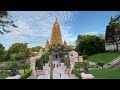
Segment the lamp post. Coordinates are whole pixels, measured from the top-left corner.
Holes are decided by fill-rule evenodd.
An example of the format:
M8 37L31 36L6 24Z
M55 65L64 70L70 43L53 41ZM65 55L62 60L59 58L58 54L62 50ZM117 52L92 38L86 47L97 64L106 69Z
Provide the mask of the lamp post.
M27 44L29 43L25 43L26 47L25 53L26 55L25 54L24 66L24 74L25 72L25 65L26 61L25 63L27 56Z

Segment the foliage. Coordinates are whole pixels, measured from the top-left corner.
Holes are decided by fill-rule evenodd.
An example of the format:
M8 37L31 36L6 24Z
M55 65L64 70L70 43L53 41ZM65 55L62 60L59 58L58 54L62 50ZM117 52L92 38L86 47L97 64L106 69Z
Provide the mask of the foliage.
M10 74L11 73L5 70L3 71L1 71L0 74L0 79L4 79L8 77Z
M106 32L105 37L106 43L116 43L116 45L118 40L119 42L119 37L118 39L116 35L119 35L120 33L120 12L113 18L112 19L106 29Z
M68 51L72 51L74 48L75 47L71 45L67 45L67 47Z
M0 45L0 61L2 61L4 56L5 51L5 47L1 44Z
M102 69L90 70L90 72L95 78L96 79L120 79L120 69L118 68L114 69Z
M102 61L100 62L98 62L97 65L102 66L102 68L105 63Z
M104 62L105 64L112 61L114 59L118 57L119 55L120 57L120 53L118 52L113 52L115 53L110 52L108 53L100 53L89 56L88 59L90 61L96 62L96 63L100 62Z
M23 43L14 43L9 49L9 50L12 54L21 52L25 52L27 48L25 44Z
M84 68L84 63L80 62L75 62L75 66L74 66L76 69L80 67L80 68Z
M4 56L2 60L3 61L9 61L10 59L10 54L9 50L6 51L5 49L5 52L3 56Z
M36 63L35 67L38 67L36 68L42 70L43 68L43 64L41 60L42 59L38 59L37 58Z
M39 46L35 46L37 47L28 48L30 56L31 55L33 55L33 52L39 52L39 50L43 47Z
M49 60L49 56L46 52L46 54L41 56L42 57L36 60L36 64L35 67L37 67L39 69L43 69L43 66L46 62L47 64Z
M104 52L105 48L105 40L98 36L94 35L78 35L78 37L76 41L77 46L76 49L77 50L79 50L78 54L79 53L81 55L90 55L102 52Z
M29 64L25 63L22 63L14 61L15 62L11 62L9 65L8 69L10 69L11 71L12 68L23 69L25 65L25 68L29 68Z
M37 52L43 47L39 46L35 46L37 47L32 47L32 51L35 52Z
M32 73L32 69L30 68L31 69L27 69L25 73L21 75L20 79L25 79L29 77Z
M88 56L89 55L83 55L83 60L87 60Z
M24 59L29 56L29 51L26 45L27 44L21 43L14 43L9 49L9 51L11 55L9 56L11 56L11 60L18 60L21 61L19 60Z
M81 78L80 72L75 69L73 69L72 72L72 74L75 74L80 80Z
M8 28L8 27L12 26L13 27L17 27L14 23L10 18L9 16L8 18L9 15L7 11L0 11L0 34L2 34L3 36L4 32L9 33L10 31L11 30L7 30L6 27Z
M120 10L116 15L114 19L116 21L120 23Z

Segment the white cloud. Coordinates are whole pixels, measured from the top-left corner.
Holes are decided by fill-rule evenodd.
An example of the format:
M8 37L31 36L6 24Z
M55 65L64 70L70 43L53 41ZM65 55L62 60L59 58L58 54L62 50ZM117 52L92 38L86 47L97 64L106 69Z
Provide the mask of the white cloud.
M9 42L11 45L12 43L19 42L28 42L30 47L37 45L40 45L45 46L45 43L47 39L50 40L51 35L54 22L55 22L56 17L57 17L59 22L63 39L63 41L66 40L69 44L73 44L73 43L76 39L76 37L72 35L71 31L70 33L71 27L71 23L73 19L73 15L78 12L70 11L9 11L9 12L12 17L12 18L18 26L19 27L15 29L11 27L12 32L1 37L0 41L5 44L4 40L8 41L7 42L7 46ZM10 44L9 46L11 46Z
M99 33L97 32L89 32L85 33L85 35L97 35Z

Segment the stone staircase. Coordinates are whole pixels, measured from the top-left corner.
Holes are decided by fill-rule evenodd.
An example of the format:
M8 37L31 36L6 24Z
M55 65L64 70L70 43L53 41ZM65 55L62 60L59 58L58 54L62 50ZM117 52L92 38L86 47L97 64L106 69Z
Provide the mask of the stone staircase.
M104 65L103 68L107 68L105 69L110 68L116 68L120 67L120 56L116 58L110 62Z

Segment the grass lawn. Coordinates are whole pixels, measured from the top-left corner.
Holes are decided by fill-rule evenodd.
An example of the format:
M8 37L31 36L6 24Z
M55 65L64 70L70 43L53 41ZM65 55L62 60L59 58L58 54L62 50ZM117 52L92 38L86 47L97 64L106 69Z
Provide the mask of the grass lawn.
M120 69L97 69L95 70L90 70L90 72L95 78L96 79L120 79Z
M87 59L88 60L92 61L97 63L102 61L103 62L106 64L107 63L111 61L119 56L120 56L120 52L112 52L114 53L108 52L110 53L100 53L89 56Z
M0 73L0 79L4 79L10 75L7 73Z

